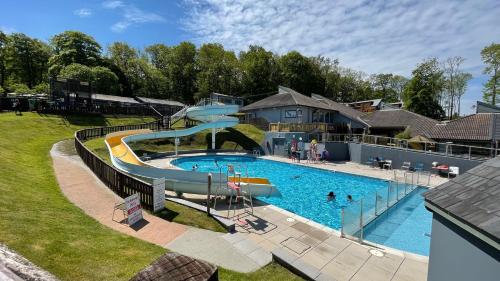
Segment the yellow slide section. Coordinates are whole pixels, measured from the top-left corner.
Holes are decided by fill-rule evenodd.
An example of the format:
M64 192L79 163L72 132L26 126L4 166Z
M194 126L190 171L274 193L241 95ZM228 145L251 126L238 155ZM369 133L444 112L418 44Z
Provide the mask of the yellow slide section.
M140 161L134 153L122 142L122 138L132 135L138 134L151 133L152 131L148 129L142 130L136 130L122 131L106 135L105 141L109 146L114 157L115 157L125 162L136 165L144 166L144 163Z
M238 177L230 176L227 181L234 182L250 183L257 184L270 184L269 180L266 178L260 178L248 177L250 178L245 177L241 177L241 179Z

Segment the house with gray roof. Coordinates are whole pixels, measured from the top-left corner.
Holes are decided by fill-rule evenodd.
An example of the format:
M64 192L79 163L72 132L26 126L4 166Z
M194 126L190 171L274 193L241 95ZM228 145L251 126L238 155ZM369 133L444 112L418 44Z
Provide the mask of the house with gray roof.
M156 111L160 112L163 115L167 115L169 116L177 112L182 109L185 105L184 104L177 101L161 99L150 98L144 97L136 97L136 101L137 100L143 104L153 107Z
M429 137L440 142L451 142L461 144L471 145L496 148L500 147L500 113L478 113L450 121L437 124L429 133Z
M428 275L428 281L453 280L457 281L474 280L490 281L499 280L500 274L500 158L496 157L433 189L424 194L426 208L433 213L431 240Z
M362 133L367 126L359 117L362 113L346 106L335 102L319 95L314 95L311 97L301 94L287 87L279 86L278 94L273 95L243 107L239 110L245 114L247 119L264 119L269 123L324 123L331 124L330 128L334 131L338 132L345 131L350 128L354 132Z
M375 135L381 135L393 137L398 133L408 129L412 137L420 135L421 136L429 137L429 134L439 121L421 115L404 109L391 109L387 110L380 110L366 113L360 117L360 118L369 125L369 133Z
M491 104L479 101L477 101L476 108L476 113L500 113L500 106L492 105Z

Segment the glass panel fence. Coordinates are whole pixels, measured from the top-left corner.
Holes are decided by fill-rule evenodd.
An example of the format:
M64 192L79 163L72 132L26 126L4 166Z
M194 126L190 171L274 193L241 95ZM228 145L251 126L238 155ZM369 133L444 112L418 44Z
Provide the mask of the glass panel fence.
M342 209L342 234L348 236L354 237L356 238L360 238L361 222L361 201L353 201L346 207Z

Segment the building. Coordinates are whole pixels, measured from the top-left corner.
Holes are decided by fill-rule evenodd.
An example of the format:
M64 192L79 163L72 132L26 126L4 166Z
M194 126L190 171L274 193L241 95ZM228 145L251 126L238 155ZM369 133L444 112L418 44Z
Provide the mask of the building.
M477 101L476 109L476 113L500 113L500 107L479 101Z
M263 99L242 108L240 111L245 113L245 120L252 121L264 120L272 125L279 124L301 124L303 125L293 127L282 125L275 126L271 126L271 130L280 130L280 126L288 130L305 132L317 130L324 132L349 133L347 132L362 133L368 125L360 119L362 112L357 111L344 105L337 103L322 96L313 94L311 98L286 87L280 86L278 94Z
M393 137L400 132L404 132L407 128L411 136L411 137L418 136L430 137L430 133L439 122L439 121L429 118L413 112L402 109L392 109L388 110L380 110L367 113L361 116L361 119L369 125L369 134Z
M431 241L428 276L428 281L452 280L456 281L477 280L488 281L499 280L500 274L500 158L497 157L471 169L462 175L455 178L448 182L425 193L425 207L433 213Z
M136 100L142 103L152 107L156 110L163 115L167 115L168 116L172 115L180 110L185 106L184 104L177 101L166 100L162 99L158 99L143 97L136 97Z
M374 100L355 101L357 102L346 103L346 105L362 112L372 112L381 109L383 104L381 99L372 99Z
M451 142L457 144L472 145L477 146L497 148L500 147L500 113L479 113L460 118L450 121L437 124L429 134L429 137L440 142Z

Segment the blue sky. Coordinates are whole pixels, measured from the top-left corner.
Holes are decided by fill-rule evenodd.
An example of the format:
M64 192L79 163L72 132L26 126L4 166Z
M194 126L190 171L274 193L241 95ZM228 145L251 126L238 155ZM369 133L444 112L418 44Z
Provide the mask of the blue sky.
M79 30L91 35L105 48L114 41L124 41L140 49L153 43L176 44L185 40L194 41L197 45L207 42L220 42L227 48L237 52L243 50L250 44L257 44L281 54L294 49L311 56L319 54L340 60L341 64L369 74L378 73L393 73L408 76L417 63L428 57L436 57L442 60L451 56L461 56L465 58L463 69L473 74L474 78L469 84L469 89L463 99L462 112L472 113L471 107L477 99L481 99L481 90L486 78L482 73L483 66L479 53L484 46L500 39L500 1L494 0L384 0L351 0L347 1L325 0L306 1L298 0L190 0L174 1L146 0L140 1L98 0L84 1L70 0L18 1L2 1L0 12L0 29L6 32L21 32L46 41L53 35L66 30Z

